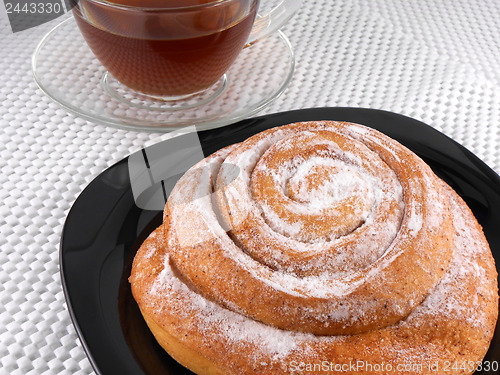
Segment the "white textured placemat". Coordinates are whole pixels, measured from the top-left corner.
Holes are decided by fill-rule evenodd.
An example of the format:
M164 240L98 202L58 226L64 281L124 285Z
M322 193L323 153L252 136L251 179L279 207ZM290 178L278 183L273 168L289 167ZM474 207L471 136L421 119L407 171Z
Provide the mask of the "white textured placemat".
M301 11L284 30L295 48L297 64L295 76L288 90L262 113L269 113L292 109L323 106L353 106L379 108L404 114L426 122L463 144L498 172L500 168L500 3L496 0L418 0L402 1L380 0L337 0L333 1L305 1ZM61 287L58 262L58 249L61 229L67 212L82 189L105 168L157 138L158 134L139 133L113 129L76 118L46 98L33 81L30 69L32 51L41 38L50 28L48 24L12 35L2 4L0 6L0 355L0 374L91 374L92 370L70 322Z

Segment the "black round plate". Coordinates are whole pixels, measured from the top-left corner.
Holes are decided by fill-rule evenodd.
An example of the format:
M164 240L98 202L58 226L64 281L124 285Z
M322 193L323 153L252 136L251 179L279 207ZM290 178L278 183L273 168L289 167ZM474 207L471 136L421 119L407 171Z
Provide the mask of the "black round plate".
M102 375L155 374L191 374L167 355L156 342L145 324L131 295L128 278L134 254L142 242L153 229L161 223L161 211L143 210L136 206L131 188L127 163L129 156L106 170L87 186L72 206L65 223L60 246L60 265L63 288L73 323L91 363L97 373ZM198 133L204 155L208 155L225 146L241 141L265 129L298 121L319 120L349 121L370 126L394 138L414 151L428 163L436 173L458 192L471 208L484 230L498 265L500 260L500 179L498 175L465 148L431 127L408 117L380 110L351 108L315 108L268 115L242 121L232 125ZM500 361L500 330L497 326L494 339L484 361Z

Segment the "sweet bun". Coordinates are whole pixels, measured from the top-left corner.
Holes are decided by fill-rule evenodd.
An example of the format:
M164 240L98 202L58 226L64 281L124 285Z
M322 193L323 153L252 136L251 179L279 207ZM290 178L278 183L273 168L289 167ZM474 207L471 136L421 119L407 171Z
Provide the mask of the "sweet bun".
M497 273L490 249L479 224L463 200L415 154L394 140L372 129L353 123L322 121L297 123L263 131L239 144L227 147L202 160L181 178L171 193L164 211L163 224L153 232L140 248L134 260L130 281L134 297L147 324L161 346L176 360L197 374L321 374L348 373L469 374L474 372L488 349L495 328L498 312Z

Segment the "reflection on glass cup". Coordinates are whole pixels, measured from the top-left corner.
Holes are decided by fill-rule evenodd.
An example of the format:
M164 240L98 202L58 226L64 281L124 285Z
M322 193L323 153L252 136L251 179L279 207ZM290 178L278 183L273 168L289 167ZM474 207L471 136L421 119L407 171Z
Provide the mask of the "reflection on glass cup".
M267 15L259 19L254 23L260 0L117 0L110 2L103 0L80 0L73 10L76 21L84 38L94 54L105 68L121 83L131 89L144 94L159 97L183 97L206 90L217 82L229 68L243 48L264 37L284 24L300 6L300 0L284 0Z

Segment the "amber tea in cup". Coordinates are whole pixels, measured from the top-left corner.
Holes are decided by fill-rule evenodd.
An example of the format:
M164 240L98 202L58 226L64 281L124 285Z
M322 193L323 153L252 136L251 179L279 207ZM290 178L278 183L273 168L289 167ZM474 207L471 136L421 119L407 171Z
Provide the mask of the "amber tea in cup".
M226 72L246 43L254 22L260 0L227 0L223 1L203 0L115 0L111 2L100 0L81 0L73 10L74 16L83 36L94 54L105 68L120 82L131 89L148 95L173 97L187 95L202 91L213 85Z

